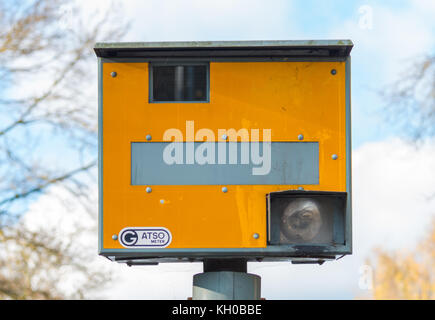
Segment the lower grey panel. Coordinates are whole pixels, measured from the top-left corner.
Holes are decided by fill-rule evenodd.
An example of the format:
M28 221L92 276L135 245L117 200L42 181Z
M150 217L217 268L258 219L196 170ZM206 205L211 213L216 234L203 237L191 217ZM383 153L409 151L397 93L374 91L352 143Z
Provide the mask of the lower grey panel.
M194 142L131 142L131 185L292 185L319 184L319 147L317 142L262 142L258 143L248 142ZM172 150L170 158L177 163L168 164L168 150Z

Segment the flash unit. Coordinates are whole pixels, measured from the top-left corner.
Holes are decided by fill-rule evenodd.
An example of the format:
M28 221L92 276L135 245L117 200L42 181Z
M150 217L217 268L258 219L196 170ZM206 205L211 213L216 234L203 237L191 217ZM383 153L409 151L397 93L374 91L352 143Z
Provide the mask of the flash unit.
M301 198L290 202L282 213L280 222L281 232L281 236L282 236L289 240L300 241L311 241L318 234L322 224L322 219L317 202L313 199Z
M324 192L302 191L283 191L268 194L268 240L269 244L282 245L331 245L344 244L345 234L345 222L346 192Z

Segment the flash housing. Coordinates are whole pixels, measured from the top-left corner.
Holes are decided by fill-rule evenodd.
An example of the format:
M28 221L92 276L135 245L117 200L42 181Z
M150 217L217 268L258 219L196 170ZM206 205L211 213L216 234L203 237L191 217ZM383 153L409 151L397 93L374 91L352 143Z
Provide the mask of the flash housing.
M287 191L275 192L267 194L268 243L270 245L295 245L326 246L345 245L346 225L346 210L347 192L341 192L301 191L292 190Z

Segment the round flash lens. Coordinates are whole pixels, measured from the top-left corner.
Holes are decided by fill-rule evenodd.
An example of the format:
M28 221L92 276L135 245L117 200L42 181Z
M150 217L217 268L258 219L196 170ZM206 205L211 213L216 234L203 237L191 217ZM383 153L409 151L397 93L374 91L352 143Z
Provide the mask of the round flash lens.
M319 232L322 225L322 220L319 208L317 202L311 199L300 198L302 199L297 199L290 202L283 212L281 219L281 230L284 236L289 240L308 241L314 239Z

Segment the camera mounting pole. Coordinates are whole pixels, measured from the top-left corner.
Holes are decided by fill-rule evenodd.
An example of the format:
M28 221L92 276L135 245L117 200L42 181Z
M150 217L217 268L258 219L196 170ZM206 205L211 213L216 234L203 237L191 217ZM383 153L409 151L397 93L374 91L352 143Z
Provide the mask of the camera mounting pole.
M204 272L193 276L193 287L192 300L259 300L261 296L261 277L257 275L247 273L247 261L244 259L208 259L203 262Z

